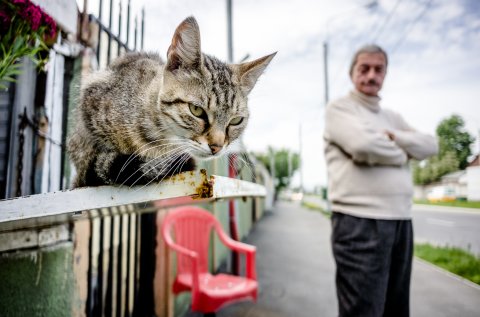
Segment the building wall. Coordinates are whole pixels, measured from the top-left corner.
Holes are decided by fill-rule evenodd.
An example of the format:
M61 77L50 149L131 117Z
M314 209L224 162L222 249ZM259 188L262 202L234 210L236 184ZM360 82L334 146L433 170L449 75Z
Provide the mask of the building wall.
M480 166L472 166L467 168L467 181L468 185L467 194L467 199L470 201L480 201Z
M32 250L0 253L0 311L2 316L16 317L31 316L43 316L60 317L72 315L72 310L74 301L73 276L72 266L73 242L65 242L51 247Z

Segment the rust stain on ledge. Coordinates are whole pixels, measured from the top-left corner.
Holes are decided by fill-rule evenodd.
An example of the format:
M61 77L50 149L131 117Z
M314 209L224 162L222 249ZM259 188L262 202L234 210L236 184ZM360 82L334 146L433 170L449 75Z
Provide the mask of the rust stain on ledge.
M213 190L214 178L212 175L208 181L206 170L205 169L201 169L200 171L201 175L201 183L196 189L196 194L192 197L195 199L209 198L213 197Z

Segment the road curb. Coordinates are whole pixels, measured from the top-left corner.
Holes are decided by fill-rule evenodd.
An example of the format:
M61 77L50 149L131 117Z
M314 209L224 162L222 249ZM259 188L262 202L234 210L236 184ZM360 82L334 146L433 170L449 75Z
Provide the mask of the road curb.
M444 274L471 287L479 291L480 291L480 285L477 284L471 281L451 272L444 269L427 261L420 258L416 256L414 256L414 258L417 262L421 263L426 266L427 266L436 271Z
M417 210L431 211L440 212L453 212L469 214L473 214L480 215L480 209L478 208L453 207L447 206L430 205L424 204L413 204L412 209L413 213Z

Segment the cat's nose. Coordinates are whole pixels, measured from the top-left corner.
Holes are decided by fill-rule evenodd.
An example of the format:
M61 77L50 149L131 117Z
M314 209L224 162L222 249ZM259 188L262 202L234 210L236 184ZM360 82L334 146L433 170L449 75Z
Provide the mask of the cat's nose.
M222 148L222 146L215 144L209 144L209 148L210 148L213 155L217 154Z

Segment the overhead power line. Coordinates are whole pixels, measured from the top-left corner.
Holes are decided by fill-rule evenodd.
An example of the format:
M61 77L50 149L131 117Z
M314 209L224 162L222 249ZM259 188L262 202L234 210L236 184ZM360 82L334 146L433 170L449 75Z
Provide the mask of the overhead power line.
M383 24L378 28L375 36L373 37L372 42L374 44L383 32L386 26L395 13L398 7L402 0L397 0L397 1L394 6L390 12L386 17Z
M392 50L390 54L394 54L397 49L401 46L408 37L410 33L414 28L417 23L423 18L430 8L433 1L434 0L429 0L425 5L424 9L420 12L420 13L409 25L406 29L405 33L399 39L396 43Z

